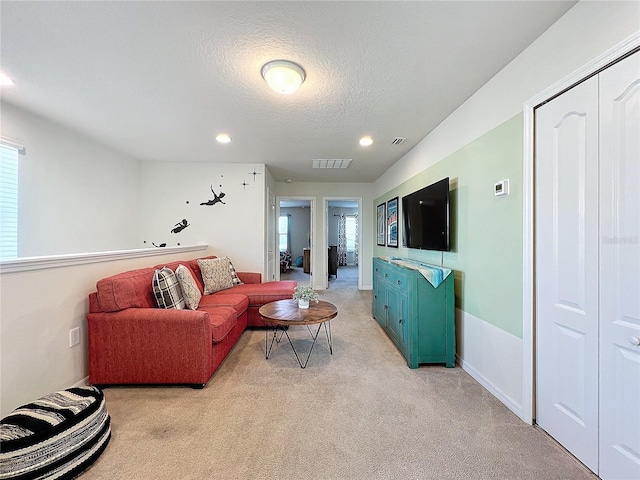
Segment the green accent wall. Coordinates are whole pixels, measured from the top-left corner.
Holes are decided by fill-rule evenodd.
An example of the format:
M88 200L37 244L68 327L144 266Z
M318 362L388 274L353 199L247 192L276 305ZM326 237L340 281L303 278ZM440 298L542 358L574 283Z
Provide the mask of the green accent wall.
M451 243L450 253L402 248L402 215L399 216L399 248L374 246L374 256L399 256L454 269L455 279L456 307L522 339L523 214L522 209L523 116L519 114L376 199L374 203L374 213L378 204L398 196L401 210L402 197L446 177L450 177ZM509 178L510 195L504 197L493 196L494 183Z

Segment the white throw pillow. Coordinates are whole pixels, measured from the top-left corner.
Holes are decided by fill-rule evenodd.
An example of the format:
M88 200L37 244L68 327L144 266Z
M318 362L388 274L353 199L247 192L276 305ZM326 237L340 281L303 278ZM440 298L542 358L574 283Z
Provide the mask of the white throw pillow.
M204 284L204 294L207 295L215 292L233 287L234 283L229 267L229 260L225 257L219 257L221 258L209 259L198 259L197 262L200 268Z
M180 264L176 269L175 273L183 293L185 302L187 308L193 310L197 309L202 296L197 284L190 270L184 265Z

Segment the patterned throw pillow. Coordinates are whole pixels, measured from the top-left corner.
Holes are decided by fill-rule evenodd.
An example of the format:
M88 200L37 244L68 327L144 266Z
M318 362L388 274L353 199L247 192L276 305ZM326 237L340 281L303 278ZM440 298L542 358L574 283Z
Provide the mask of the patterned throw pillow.
M224 257L227 258L229 263L229 267L234 285L239 285L243 284L243 283L238 276L236 271L231 261L228 257Z
M202 296L202 295L189 269L181 263L176 269L175 273L183 293L185 302L187 308L193 310L197 309Z
M171 269L165 267L160 270L155 271L152 284L153 288L153 291L158 307L168 309L185 309L185 303L179 283L174 273Z
M223 257L212 259L198 259L197 262L200 268L204 284L204 294L207 295L215 292L233 287L233 279L230 271L228 258Z

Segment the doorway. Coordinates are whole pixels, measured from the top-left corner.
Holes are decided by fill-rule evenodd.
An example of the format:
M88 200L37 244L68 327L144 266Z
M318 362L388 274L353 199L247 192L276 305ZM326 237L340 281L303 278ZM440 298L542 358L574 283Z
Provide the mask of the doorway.
M279 280L295 280L299 284L312 285L313 265L312 251L313 247L313 235L314 199L307 197L278 198L277 229L277 242L280 260L279 273Z
M322 261L326 268L326 288L360 289L361 267L361 237L362 225L360 213L361 209L361 198L325 198L325 217L323 237L325 244L323 251L326 255L326 261Z

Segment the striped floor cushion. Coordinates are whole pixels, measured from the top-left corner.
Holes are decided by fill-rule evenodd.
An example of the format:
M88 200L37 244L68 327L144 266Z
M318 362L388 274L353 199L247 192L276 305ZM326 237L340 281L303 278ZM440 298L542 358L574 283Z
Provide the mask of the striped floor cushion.
M73 479L92 465L106 447L111 437L110 417L107 411L103 393L95 387L89 386L69 389L50 394L31 403L21 406L0 421L0 479Z

